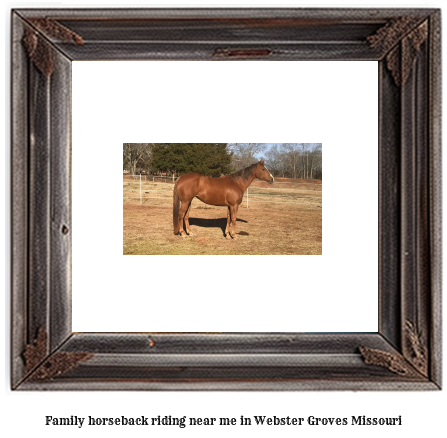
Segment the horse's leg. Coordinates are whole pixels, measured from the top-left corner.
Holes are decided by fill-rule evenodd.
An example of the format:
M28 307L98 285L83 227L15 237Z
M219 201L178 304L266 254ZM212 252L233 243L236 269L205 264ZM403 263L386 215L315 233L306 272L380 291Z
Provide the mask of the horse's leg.
M230 207L228 207L227 212L227 223L225 231L225 237L229 237L230 220Z
M230 207L231 219L232 225L230 233L231 237L235 240L237 240L237 238L235 230L237 217L238 205L236 205Z
M192 200L191 200L186 211L185 218L185 223L186 231L189 236L193 236L194 235L191 230L190 228L189 219L189 212L190 214Z
M184 230L183 225L183 220L185 216L187 210L188 210L190 203L186 202L181 202L178 219L179 221L179 233L182 237L186 237L187 236Z

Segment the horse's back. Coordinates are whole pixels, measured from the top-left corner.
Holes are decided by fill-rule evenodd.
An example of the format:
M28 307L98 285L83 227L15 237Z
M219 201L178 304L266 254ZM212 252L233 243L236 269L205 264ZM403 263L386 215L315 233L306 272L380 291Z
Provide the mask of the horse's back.
M199 173L192 172L182 175L178 180L178 192L182 201L188 201L195 197L199 198L201 201L211 205L218 205L223 206L238 203L242 200L243 193L235 183L227 176L223 176L219 178L215 178L199 174Z
M191 173L184 174L178 178L178 186L186 187L187 186L193 187L198 189L202 189L221 190L226 185L226 181L227 176L225 175L219 178L215 178L203 175L196 172L189 172Z
M177 180L177 182L182 184L187 183L194 182L192 181L196 180L200 179L200 177L204 176L196 172L191 172L181 175Z

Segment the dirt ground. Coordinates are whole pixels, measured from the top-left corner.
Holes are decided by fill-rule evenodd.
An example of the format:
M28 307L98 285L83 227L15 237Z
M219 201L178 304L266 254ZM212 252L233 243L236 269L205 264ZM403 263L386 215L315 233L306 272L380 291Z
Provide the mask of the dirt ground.
M123 255L140 254L159 255L164 254L233 255L256 254L289 254L312 255L322 254L322 208L321 185L284 183L265 187L262 182L254 182L249 190L249 209L244 200L239 209L236 230L238 240L224 237L227 213L226 207L217 207L207 206L197 199L193 200L190 216L190 224L194 237L182 238L173 234L172 204L172 184L162 183L146 183L143 187L143 205L139 204L139 183L124 181L123 220Z

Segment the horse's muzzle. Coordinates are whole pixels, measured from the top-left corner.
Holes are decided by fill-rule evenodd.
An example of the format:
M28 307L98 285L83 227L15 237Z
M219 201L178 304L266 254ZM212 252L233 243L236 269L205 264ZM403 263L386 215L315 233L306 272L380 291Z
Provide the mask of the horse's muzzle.
M272 179L269 181L268 182L269 184L273 184L274 180L273 176Z

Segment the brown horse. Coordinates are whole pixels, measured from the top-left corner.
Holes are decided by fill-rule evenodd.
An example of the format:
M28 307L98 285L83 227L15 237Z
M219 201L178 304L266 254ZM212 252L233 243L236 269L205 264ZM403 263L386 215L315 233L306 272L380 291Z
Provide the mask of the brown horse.
M214 178L202 175L194 172L185 174L178 178L174 186L173 207L173 215L174 235L180 234L183 238L187 234L192 236L189 223L189 214L192 200L196 197L206 204L218 206L228 206L227 219L225 234L227 238L230 234L233 239L237 239L235 232L236 220L238 208L242 201L244 193L255 178L271 183L275 180L264 164L264 158L261 161L230 175L221 176L220 178ZM183 229L183 220L185 221L186 233ZM232 224L232 228L230 232L230 220Z

